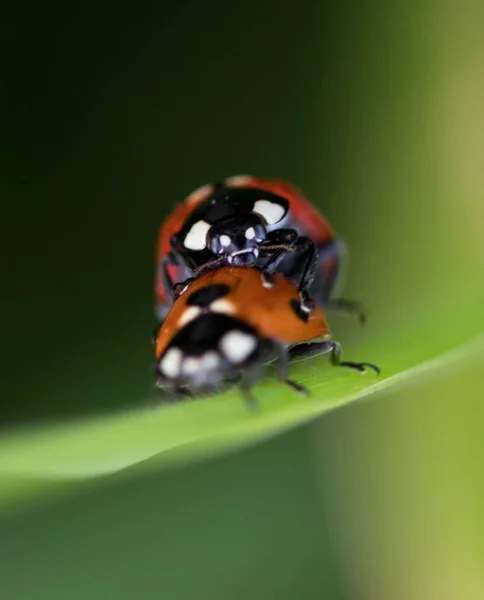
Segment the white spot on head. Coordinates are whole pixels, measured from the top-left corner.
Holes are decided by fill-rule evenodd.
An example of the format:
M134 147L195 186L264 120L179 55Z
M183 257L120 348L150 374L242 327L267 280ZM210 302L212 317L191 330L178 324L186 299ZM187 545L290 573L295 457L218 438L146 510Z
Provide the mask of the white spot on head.
M273 225L281 220L285 214L285 208L278 203L267 200L262 199L255 202L253 209L253 211L261 215L269 225Z
M196 203L200 202L208 196L213 192L213 184L207 184L200 187L194 191L186 198L185 202L189 204Z
M256 230L252 227L250 227L246 230L245 235L246 239L249 240L254 239L256 234L255 231Z
M228 178L225 179L225 183L229 186L234 187L241 187L246 185L250 183L253 179L253 177L249 175L239 175L237 176L232 176Z
M232 302L222 298L219 298L211 303L208 308L210 312L229 314L233 314L236 310Z
M204 369L209 371L214 369L218 366L220 362L220 358L216 351L209 351L204 354L202 362Z
M159 370L163 372L167 377L175 378L179 375L181 362L182 358L182 351L178 348L170 348L161 360L159 364Z
M200 362L201 362L199 358L192 357L188 357L183 361L182 370L184 375L192 375L196 373L200 370Z
M201 355L185 357L181 366L181 371L183 376L196 386L211 382L213 379L213 374L221 364L221 356L214 350L209 350Z
M184 246L189 249L194 250L203 250L206 246L206 238L207 234L211 227L210 224L202 220L197 222L193 225L188 233L185 238L184 242Z
M225 334L220 341L220 347L225 356L233 363L242 363L250 356L257 346L257 340L255 336L242 331L232 330Z
M231 242L231 238L227 235L226 234L222 234L219 239L220 239L220 242L223 247L226 247L230 246Z
M201 309L196 306L190 306L185 309L178 321L178 326L181 327L185 326L189 322L195 318L201 313Z

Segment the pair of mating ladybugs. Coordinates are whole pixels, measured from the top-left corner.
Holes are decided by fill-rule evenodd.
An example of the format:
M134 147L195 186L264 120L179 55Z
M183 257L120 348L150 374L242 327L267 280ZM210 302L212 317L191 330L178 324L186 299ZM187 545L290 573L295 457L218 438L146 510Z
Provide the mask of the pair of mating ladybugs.
M156 313L162 323L155 331L157 385L176 394L184 395L216 391L227 384L238 383L246 396L250 398L250 389L260 377L265 364L275 361L279 379L299 391L307 391L302 386L288 379L288 366L291 359L329 352L332 365L350 367L364 374L366 366L379 372L378 367L369 363L340 362L341 345L332 339L322 308L334 308L356 314L362 322L365 315L357 303L331 299L341 267L344 246L335 236L329 224L296 187L284 181L243 176L238 176L199 188L170 214L160 229L157 248Z

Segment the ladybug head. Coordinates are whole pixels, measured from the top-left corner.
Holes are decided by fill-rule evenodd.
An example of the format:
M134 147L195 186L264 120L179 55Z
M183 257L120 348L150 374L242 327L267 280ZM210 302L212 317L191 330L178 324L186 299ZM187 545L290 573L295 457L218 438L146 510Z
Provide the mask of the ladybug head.
M225 255L229 264L236 266L249 266L256 263L259 253L258 245L266 238L267 230L263 219L258 215L254 213L233 216L216 222L210 229L207 235L208 246L213 253L217 255Z
M229 383L235 383L240 377L242 371L263 362L273 349L270 341L262 337L249 325L237 318L221 313L203 313L191 320L178 331L168 346L158 358L155 369L158 387L170 390L181 390L187 388L195 392L212 392Z

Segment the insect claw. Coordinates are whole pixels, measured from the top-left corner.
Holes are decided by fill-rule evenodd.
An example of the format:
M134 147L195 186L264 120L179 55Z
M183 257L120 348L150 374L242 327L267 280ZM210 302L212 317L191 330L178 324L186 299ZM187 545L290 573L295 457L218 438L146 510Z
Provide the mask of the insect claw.
M361 362L363 363L347 362L346 361L339 363L339 366L353 369L359 371L363 375L367 374L367 370L365 367L370 368L375 371L378 376L381 372L379 367L371 363Z
M286 379L282 381L284 383L293 389L300 394L304 395L308 397L311 395L309 389L304 386L292 380Z
M259 412L259 405L254 396L250 391L246 389L242 389L243 398L246 406L249 411L255 414Z

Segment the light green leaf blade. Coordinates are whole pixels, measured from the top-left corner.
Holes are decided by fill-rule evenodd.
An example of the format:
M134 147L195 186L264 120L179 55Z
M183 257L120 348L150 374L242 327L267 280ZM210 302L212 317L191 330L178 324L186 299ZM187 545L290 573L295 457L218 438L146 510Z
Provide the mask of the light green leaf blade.
M412 334L394 334L382 337L357 350L382 366L383 373L379 378L371 372L365 376L343 369L331 368L325 356L295 363L291 375L313 391L309 398L301 397L269 376L257 387L255 393L259 400L259 409L255 412L248 411L237 389L202 401L184 402L173 405L153 405L119 414L14 431L0 438L0 505L14 502L19 498L58 489L59 484L74 483L112 474L132 467L157 468L195 459L217 452L226 452L261 441L315 418L337 407L362 399L395 385L401 385L450 367L463 365L470 360L481 360L484 353L484 335L466 340L464 331L459 344L438 355L436 348L441 342L438 338L421 335L419 346L411 345ZM407 353L397 352L396 339L403 340Z

